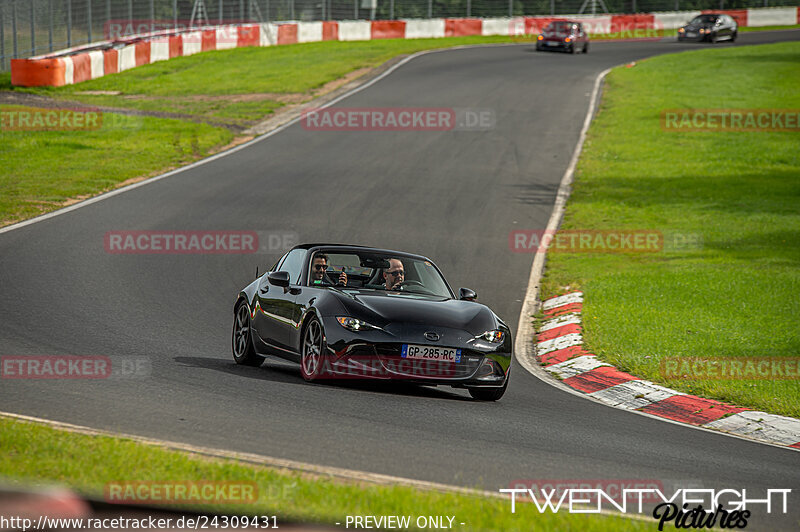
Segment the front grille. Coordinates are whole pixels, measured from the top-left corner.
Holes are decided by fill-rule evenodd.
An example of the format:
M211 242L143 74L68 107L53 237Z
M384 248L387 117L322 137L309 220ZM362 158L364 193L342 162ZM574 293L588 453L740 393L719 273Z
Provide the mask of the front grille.
M457 363L401 358L401 344L385 344L376 346L376 350L378 357L384 366L391 372L408 378L433 379L462 379L470 376L476 371L484 356L462 349L462 359Z

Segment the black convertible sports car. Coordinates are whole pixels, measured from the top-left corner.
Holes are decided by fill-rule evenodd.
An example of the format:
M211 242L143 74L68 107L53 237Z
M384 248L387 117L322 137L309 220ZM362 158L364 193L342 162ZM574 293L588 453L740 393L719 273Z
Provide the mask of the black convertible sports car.
M383 379L466 388L474 399L492 401L501 398L507 388L512 352L512 340L509 327L486 306L475 302L477 295L471 289L461 288L457 298L435 264L426 257L400 252L348 245L304 244L291 249L268 272L258 277L238 294L235 305L232 338L233 357L238 364L258 366L268 354L300 363L302 377L311 382L326 379Z

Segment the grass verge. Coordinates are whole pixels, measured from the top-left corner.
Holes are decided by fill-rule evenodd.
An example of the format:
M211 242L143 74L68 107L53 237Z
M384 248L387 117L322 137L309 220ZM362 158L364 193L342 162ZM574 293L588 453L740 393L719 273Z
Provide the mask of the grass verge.
M559 513L539 513L532 504L518 503L514 515L510 510L510 501L497 498L419 490L411 487L375 485L349 482L302 473L250 465L231 460L212 459L160 448L124 439L71 433L36 424L0 418L0 476L25 485L47 483L65 485L89 497L102 500L107 483L121 484L127 481L150 481L160 484L201 481L236 483L253 482L258 486L256 502L241 504L209 504L193 509L202 511L244 515L277 515L279 527L282 521L297 521L327 524L344 523L347 515L412 515L412 524L417 516L455 516L455 527L466 531L497 530L511 531L536 529L568 531L651 530L654 522L633 520L615 516Z
M800 417L800 379L770 380L667 379L662 375L660 364L665 357L745 359L749 357L800 358L800 330L795 323L800 311L800 156L797 132L703 132L661 129L660 112L667 109L800 109L800 43L792 42L751 47L703 50L662 56L638 62L635 68L616 68L609 74L599 114L590 128L562 229L585 230L650 229L666 235L663 252L632 254L580 253L550 253L543 288L544 298L560 292L567 285L585 291L584 330L588 350L625 371L679 390L779 414ZM697 236L698 245L679 245L681 236Z

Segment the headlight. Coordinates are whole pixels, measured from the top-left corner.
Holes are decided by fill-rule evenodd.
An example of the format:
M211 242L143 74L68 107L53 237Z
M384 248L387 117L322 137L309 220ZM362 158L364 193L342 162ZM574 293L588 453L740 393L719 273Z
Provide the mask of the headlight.
M678 31L680 33L684 33L685 31L685 29L683 28L679 28Z
M537 39L539 40L543 40L543 36L541 35L542 34L538 35Z
M492 330L484 333L478 336L477 338L487 341L491 343L502 343L505 337L505 333L500 330Z
M571 38L570 37L566 37L565 40L565 42L571 42Z
M704 33L707 31L703 28L702 27L699 31L699 33L703 34Z
M345 328L352 331L357 332L368 330L376 330L381 329L362 320L350 317L336 317L337 321Z

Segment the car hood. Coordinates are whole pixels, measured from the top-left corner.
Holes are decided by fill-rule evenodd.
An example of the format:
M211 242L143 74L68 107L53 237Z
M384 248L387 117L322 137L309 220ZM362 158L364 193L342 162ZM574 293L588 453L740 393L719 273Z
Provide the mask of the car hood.
M497 320L492 311L484 305L474 302L451 299L419 297L409 294L370 292L349 293L340 300L352 317L363 319L377 326L384 327L391 323L403 322L410 324L421 324L427 326L463 330L476 335L497 327Z

